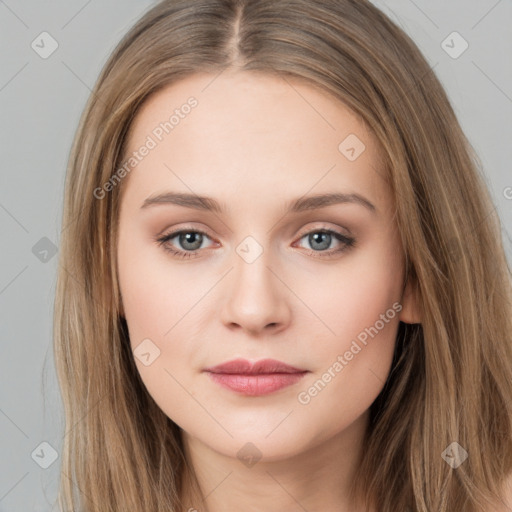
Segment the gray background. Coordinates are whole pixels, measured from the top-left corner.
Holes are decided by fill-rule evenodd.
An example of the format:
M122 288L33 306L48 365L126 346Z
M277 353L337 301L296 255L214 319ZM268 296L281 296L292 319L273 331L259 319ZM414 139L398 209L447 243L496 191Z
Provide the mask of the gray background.
M73 136L83 107L100 70L116 43L133 23L154 2L147 0L47 0L0 0L0 39L1 47L0 86L0 128L1 150L0 227L2 240L0 274L0 341L1 345L0 372L0 511L25 512L49 511L56 496L59 457L46 470L40 466L51 463L52 449L40 443L47 442L59 453L64 432L60 395L56 382L51 338L53 301L57 266L55 250L60 238L62 198L66 164ZM512 62L512 2L508 0L414 0L374 0L376 4L413 37L445 87L463 128L482 161L487 180L503 225L503 232L508 258L512 262L512 245L509 234L512 223ZM44 50L50 49L50 39L42 43L40 35L45 30L57 41L58 47L52 55L43 59L31 46L34 40ZM450 56L442 46L450 45L452 54L461 50L462 40L448 36L456 30L470 45L457 59Z

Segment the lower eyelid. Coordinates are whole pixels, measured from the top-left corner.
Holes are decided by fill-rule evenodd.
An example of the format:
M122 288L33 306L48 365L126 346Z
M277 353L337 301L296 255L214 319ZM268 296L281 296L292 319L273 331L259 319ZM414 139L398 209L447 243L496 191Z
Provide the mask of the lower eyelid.
M355 238L344 235L336 231L332 230L323 229L319 229L308 232L302 235L298 239L298 244L305 237L312 233L316 233L321 232L321 233L330 234L341 246L337 248L330 249L322 251L314 251L314 250L305 248L308 252L320 255L333 255L351 247L355 244Z
M211 241L215 244L216 243L213 238L206 233L202 231L195 229L186 229L174 232L173 232L158 238L157 240L165 244L176 238L180 235L186 233L195 233L200 234ZM202 248L200 249L195 250L200 251L206 248ZM195 251L184 251L192 253ZM182 249L177 249L180 250Z
M322 232L332 235L341 245L340 247L323 251L315 251L311 249L303 248L313 254L317 254L322 258L322 254L328 256L340 252L353 246L355 242L355 238L342 234L335 230L326 228L316 228L308 231L302 234L296 239L299 243L302 239L310 234ZM186 233L199 233L213 242L211 246L197 249L192 251L183 250L171 245L172 249L167 249L171 252L178 253L184 253L193 255L214 247L217 242L209 235L205 232L198 229L187 229L185 228L157 238L157 242L164 246L181 234Z

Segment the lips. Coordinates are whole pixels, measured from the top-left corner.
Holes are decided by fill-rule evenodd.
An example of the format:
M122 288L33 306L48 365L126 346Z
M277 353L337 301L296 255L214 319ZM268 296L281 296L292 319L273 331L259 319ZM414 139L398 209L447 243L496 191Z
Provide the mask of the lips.
M294 384L301 380L308 371L288 365L280 361L269 359L260 360L253 363L244 359L236 359L204 370L214 382L225 388L240 394L250 396L258 396L268 394Z
M212 373L223 374L257 375L262 374L284 373L288 374L305 372L307 370L300 369L286 364L280 361L272 359L265 359L257 361L254 363L244 359L236 359L204 370Z

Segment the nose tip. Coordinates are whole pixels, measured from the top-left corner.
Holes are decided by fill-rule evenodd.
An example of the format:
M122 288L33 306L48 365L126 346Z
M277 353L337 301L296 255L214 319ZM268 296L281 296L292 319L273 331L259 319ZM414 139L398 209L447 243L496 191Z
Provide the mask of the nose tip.
M235 264L236 268L228 282L224 300L221 307L221 318L225 326L242 328L252 335L258 335L262 330L266 331L270 330L274 332L288 323L289 317L289 311L284 292L286 287L275 277L274 273L268 265L264 254L262 254L250 264L241 256Z

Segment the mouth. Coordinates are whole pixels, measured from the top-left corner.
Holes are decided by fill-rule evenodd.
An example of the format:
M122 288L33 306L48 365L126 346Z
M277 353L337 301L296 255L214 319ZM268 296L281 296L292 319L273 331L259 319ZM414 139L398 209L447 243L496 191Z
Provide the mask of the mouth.
M212 380L221 386L234 392L248 396L257 396L266 395L292 385L300 381L309 371L292 366L277 360L269 359L260 360L253 363L244 359L237 359L213 367L205 368L203 371L208 374Z

